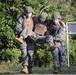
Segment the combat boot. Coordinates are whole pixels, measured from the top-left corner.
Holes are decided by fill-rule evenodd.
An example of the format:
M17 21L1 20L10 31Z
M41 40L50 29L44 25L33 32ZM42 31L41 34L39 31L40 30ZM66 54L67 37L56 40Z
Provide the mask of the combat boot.
M57 68L54 68L54 74L58 74L59 72L58 66Z
M21 69L21 73L28 74L28 70L27 66L24 66L22 70Z
M20 38L15 38L16 42L21 43L23 43L23 36L18 37Z
M62 67L58 67L60 73L62 71Z
M62 70L62 63L60 62L59 72L63 71Z
M32 74L33 73L32 68L30 69L28 69L29 74Z

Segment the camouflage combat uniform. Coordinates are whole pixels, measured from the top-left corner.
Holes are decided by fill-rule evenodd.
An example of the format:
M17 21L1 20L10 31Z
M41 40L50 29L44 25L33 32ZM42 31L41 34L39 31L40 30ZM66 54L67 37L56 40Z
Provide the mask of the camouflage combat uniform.
M33 65L33 61L34 47L33 43L27 36L26 40L25 38L23 43L19 43L21 51L21 59L23 68L22 72L24 73L28 73L28 71L30 71L32 69ZM33 11L31 6L26 6L24 10L24 14L21 15L16 23L16 29L15 27L17 34L18 32L18 36L20 36L21 32L26 28L32 31L33 27L33 22L32 17L30 21L27 21L26 17L26 13L30 13L31 12L32 14ZM26 30L26 32L27 32L27 31Z
M36 34L37 38L36 43L42 44L46 43L45 36L46 35L48 34L47 30L47 26L48 14L46 12L42 12L35 21L34 32Z
M46 40L50 45L50 38L53 40L54 44L54 48L52 50L50 46L50 49L51 53L52 53L54 65L54 69L55 69L54 73L59 73L59 71L61 68L63 63L64 51L64 46L65 36L66 38L65 33L65 26L64 28L62 24L63 23L59 22L59 26L57 27L55 23L54 24L53 20L51 20L51 24L49 26L49 34L53 36L52 38L49 36L47 40ZM58 12L54 12L53 17L52 15L52 19L57 18L59 19L60 22L61 19L61 17L59 13ZM64 40L64 41L63 42L63 40Z
M21 32L20 36L23 36L24 40L27 36L28 38L29 33L33 34L29 37L32 41L33 41L40 44L45 43L46 42L45 38L46 40L45 35L49 34L48 33L47 31L47 27L46 24L47 26L47 21L46 21L48 14L45 12L43 12L38 16L39 17L34 20L35 26L34 27L34 31L28 30L30 29L25 29ZM40 21L40 20L44 22L42 24Z
M53 57L53 62L54 62L54 69L55 69L55 71L57 73L59 72L59 70L61 67L63 62L63 56L64 56L64 41L62 41L62 37L64 39L64 36L65 36L65 28L63 26L61 21L59 22L59 27L56 27L56 25L54 24L53 20L51 20L50 25L48 26L48 31L50 32L48 33L50 35L44 36L42 35L42 36L37 36L36 33L32 32L32 37L37 39L41 39L41 42L42 42L43 38L46 38L44 39L45 43L48 43L49 46L50 47L49 49L50 49L51 52ZM21 33L22 36L24 36L24 38L26 38L26 36L24 36L26 34L26 29L24 30L24 32ZM54 17L58 18L60 20L60 16L58 16L58 13L54 13L55 14ZM28 34L30 33L31 31L27 29L28 30ZM54 43L52 45L49 45L50 43ZM57 71L58 68L58 71ZM59 18L58 17L59 17ZM28 35L27 35L28 36Z

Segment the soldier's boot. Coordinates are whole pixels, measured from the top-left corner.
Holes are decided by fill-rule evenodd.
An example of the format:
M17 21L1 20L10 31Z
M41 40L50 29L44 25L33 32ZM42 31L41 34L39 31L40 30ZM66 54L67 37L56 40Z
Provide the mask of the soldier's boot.
M62 65L60 61L60 63L59 72L63 71L62 70Z
M62 67L58 67L60 73L62 71Z
M27 66L24 66L22 70L21 69L21 73L28 74L28 70Z
M28 69L29 74L32 74L33 73L32 68L30 69Z
M21 37L15 39L17 42L22 43L23 43L23 36L19 36Z
M54 74L58 74L59 72L58 66L57 68L54 68Z

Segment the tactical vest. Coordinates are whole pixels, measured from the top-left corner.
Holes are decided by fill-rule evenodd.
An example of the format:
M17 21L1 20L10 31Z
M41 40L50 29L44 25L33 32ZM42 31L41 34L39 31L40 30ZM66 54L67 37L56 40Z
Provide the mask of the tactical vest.
M60 26L57 28L51 20L51 24L48 28L49 32L49 34L54 36L60 32L58 31L62 30L60 29L63 28L65 29L65 25L61 20L60 22Z
M27 20L26 17L24 17L23 24L22 28L25 29L26 28L32 30L33 30L33 22L32 17L30 21Z
M38 35L42 35L40 36L46 35L47 30L47 26L46 28L45 24L36 23L38 24L35 25L34 32Z
M59 29L58 29L56 34L60 34L58 36L60 39L61 40L57 41L54 42L57 47L62 46L64 46L64 42L66 41L66 33L64 29L63 31L63 27L64 26L60 25ZM62 38L60 38L60 37L61 37Z

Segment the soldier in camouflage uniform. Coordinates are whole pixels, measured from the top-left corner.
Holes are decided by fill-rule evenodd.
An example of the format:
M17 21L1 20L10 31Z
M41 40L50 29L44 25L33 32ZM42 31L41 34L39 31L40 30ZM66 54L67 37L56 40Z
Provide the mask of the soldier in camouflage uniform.
M40 44L44 44L46 42L45 39L45 35L49 34L48 33L47 31L47 27L48 15L46 12L42 12L35 21L34 31L35 35L36 33L37 39L35 42ZM40 38L40 39L39 40L39 38Z
M63 64L64 48L64 43L66 39L65 26L63 22L61 22L61 17L59 12L54 12L52 16L52 18L51 22L49 26L49 34L53 36L51 37L52 36L47 37L47 40L45 41L47 41L50 47L49 49L51 52L53 57L54 67L54 71L55 69L54 73L57 74L61 71L61 68ZM51 44L50 40L53 40L53 46L50 45Z
M46 28L47 22L47 18L48 14L46 12L42 12L36 19L35 17L34 24L35 24L34 28L34 32L26 28L21 32L20 37L21 38L16 38L16 40L22 43L23 41L23 39L27 38L29 36L30 39L33 39L31 40L37 43L45 43L46 42L45 37L45 36L47 33L47 26Z
M61 21L61 17L59 13L58 12L54 12L53 16L52 14L52 19L49 26L48 27L49 35L45 36L38 36L33 32L31 33L34 39L34 36L37 40L38 39L41 37L42 38L41 41L41 43L44 37L46 42L46 44L47 42L49 46L49 50L51 51L53 57L54 67L55 70L54 73L59 73L59 72L61 69L63 63L64 49L64 43L66 38L65 29L65 24ZM28 30L28 34L30 37L30 32L32 31ZM26 35L22 33L21 37L22 35L25 39L26 36L23 35Z
M21 72L27 74L28 73L32 73L33 61L33 60L34 46L32 41L27 37L28 38L24 39L23 43L19 43L21 51L21 58L23 69L22 68ZM18 37L19 37L22 31L26 28L32 31L33 29L33 23L32 16L33 10L31 6L26 6L24 10L24 13L23 14L19 16L18 21L16 23L16 29L15 27L16 31L17 35L18 33ZM27 31L26 30L26 32L27 32Z

